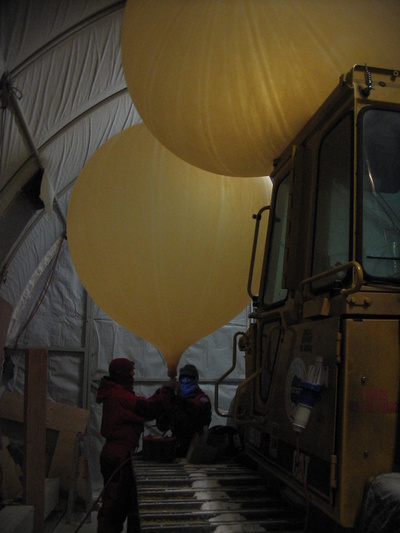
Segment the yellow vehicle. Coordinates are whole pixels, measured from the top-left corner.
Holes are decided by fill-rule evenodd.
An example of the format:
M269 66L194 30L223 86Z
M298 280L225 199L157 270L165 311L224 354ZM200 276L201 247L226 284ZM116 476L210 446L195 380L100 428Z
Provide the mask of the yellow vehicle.
M272 176L273 188L262 277L258 294L251 294L254 310L249 330L236 336L235 345L245 352L246 378L238 388L234 410L236 421L244 427L246 450L253 458L344 528L353 528L362 503L364 490L369 481L380 474L400 470L400 440L398 411L400 372L399 342L400 296L400 73L395 71L356 65L341 80L335 90L276 162Z

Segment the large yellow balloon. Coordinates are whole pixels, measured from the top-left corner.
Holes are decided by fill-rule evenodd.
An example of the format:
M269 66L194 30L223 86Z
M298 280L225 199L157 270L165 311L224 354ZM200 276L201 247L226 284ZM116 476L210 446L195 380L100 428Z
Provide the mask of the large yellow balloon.
M277 157L337 84L340 76L357 63L399 69L400 29L400 0L127 0L123 21L121 44L123 70L133 102L144 122L158 140L174 153L186 161L207 171L233 176L269 176L273 159Z
M182 353L191 344L227 323L249 303L246 287L254 226L252 215L270 201L270 178L239 179L214 175L185 163L162 146L141 123L118 134L97 150L81 171L70 197L67 222L70 252L76 270L87 291L101 308L123 326L158 347L164 356L170 368L176 368Z

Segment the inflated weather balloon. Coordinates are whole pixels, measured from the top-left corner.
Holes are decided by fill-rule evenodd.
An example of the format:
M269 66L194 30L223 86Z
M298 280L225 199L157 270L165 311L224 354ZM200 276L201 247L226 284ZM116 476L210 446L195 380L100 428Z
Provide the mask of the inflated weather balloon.
M76 271L89 294L107 314L126 328L158 347L165 358L170 370L176 368L183 351L196 341L227 323L250 303L246 288L254 225L252 215L270 201L270 178L241 179L211 174L188 164L171 153L154 138L144 125L140 124L123 131L105 143L88 161L79 175L70 198L67 221L70 252Z
M207 171L233 176L261 176L270 174L273 159L277 157L338 83L340 75L347 72L357 63L399 69L400 30L400 2L396 0L192 0L127 0L123 21L121 42L122 64L130 95L141 118L156 138L170 150L186 161Z

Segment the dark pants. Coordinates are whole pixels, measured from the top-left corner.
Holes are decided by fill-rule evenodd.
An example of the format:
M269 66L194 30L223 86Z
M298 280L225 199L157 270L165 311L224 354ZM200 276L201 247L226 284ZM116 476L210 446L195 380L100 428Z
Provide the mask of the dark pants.
M126 458L125 462L119 458L100 457L101 472L104 480L104 488L102 498L102 505L98 513L98 533L120 533L123 529L123 524L128 516L128 525L127 529L128 533L140 533L140 524L138 508L137 490L129 454Z

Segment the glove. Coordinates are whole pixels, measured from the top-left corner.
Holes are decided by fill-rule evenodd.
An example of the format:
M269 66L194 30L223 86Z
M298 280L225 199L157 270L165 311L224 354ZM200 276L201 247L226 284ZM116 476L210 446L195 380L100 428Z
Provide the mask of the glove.
M176 390L178 383L176 379L174 378L172 378L170 379L164 383L163 382L163 387L166 387L171 389Z

